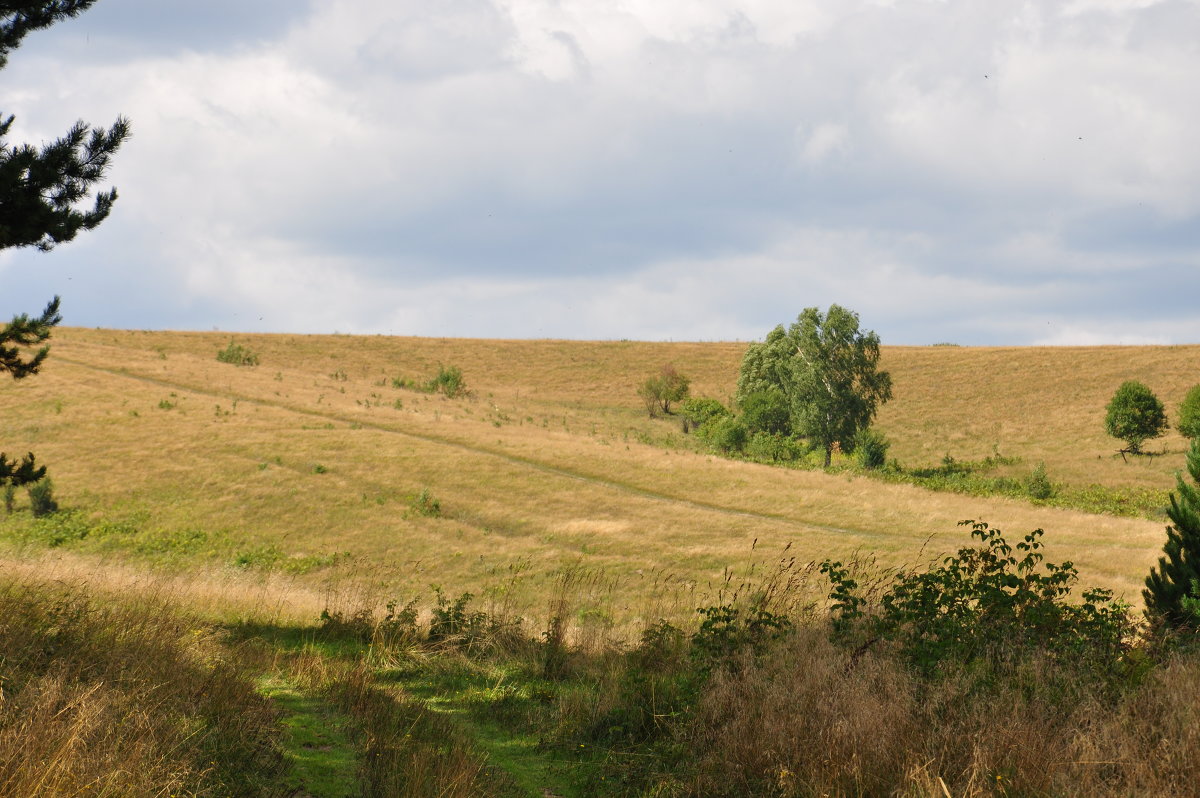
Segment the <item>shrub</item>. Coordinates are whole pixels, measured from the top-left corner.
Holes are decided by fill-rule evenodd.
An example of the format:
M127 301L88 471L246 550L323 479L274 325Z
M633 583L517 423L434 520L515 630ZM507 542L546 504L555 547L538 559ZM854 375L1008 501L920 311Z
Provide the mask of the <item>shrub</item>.
M771 643L780 639L791 627L791 622L786 616L775 613L761 606L751 606L744 609L728 604L723 604L699 608L698 612L704 619L692 639L692 656L701 663L702 669L706 670L717 664L731 665L737 655L748 651L761 656Z
M753 392L742 398L739 404L742 422L750 432L763 432L782 435L790 435L791 431L790 410L787 399L779 388L773 386L767 389Z
M697 429L713 418L731 415L729 409L718 400L710 398L692 397L684 400L679 407L679 412L693 429Z
M50 478L43 478L29 487L28 492L33 517L41 517L52 514L58 510L59 506L53 495L53 487Z
M857 463L862 468L869 470L876 470L882 468L886 465L888 450L891 444L883 434L872 428L863 428L855 437L854 452Z
M895 640L906 659L924 673L934 674L947 663L1004 663L1035 651L1057 658L1081 658L1112 669L1134 631L1127 606L1106 589L1092 588L1082 591L1082 602L1073 601L1070 594L1079 574L1072 563L1043 563L1041 529L1029 533L1013 552L999 531L982 522L966 521L981 545L962 549L925 572L898 572L884 589L876 607L869 607L857 583L839 562L825 561L820 567L834 586L830 594L835 630L857 643L853 631L870 639Z
M722 416L711 419L696 432L699 437L719 452L729 453L742 452L747 442L748 434L746 429L739 420L729 416Z
M432 642L444 642L461 644L470 646L480 641L497 626L484 611L469 611L468 606L475 596L471 593L466 591L453 600L446 597L439 588L435 588L436 600L436 607L432 610L428 638Z
M1141 446L1145 441L1161 436L1167 427L1167 420L1163 404L1145 384L1135 381L1127 381L1120 386L1108 404L1105 425L1107 434L1126 442L1128 452L1135 454L1141 453Z
M217 360L221 362L232 364L236 366L257 366L259 363L259 358L257 354L245 347L231 340L227 347L217 353Z
M424 385L425 392L434 393L441 393L448 398L457 398L467 395L468 391L462 371L459 367L453 365L449 366L440 366L437 374Z
M433 497L428 488L423 488L419 494L410 501L410 508L418 515L424 517L439 517L441 514L441 506L439 500Z
M670 414L672 402L680 402L688 396L691 380L678 372L672 364L665 364L658 375L648 378L638 389L638 394L645 404L649 415L653 417L659 412Z
M791 437L779 434L774 434L760 431L750 434L744 448L747 455L753 459L766 462L791 462L799 459L805 455L806 448L802 443Z
M4 491L4 500L5 510L7 514L11 514L14 510L16 491L16 487L11 481L5 482Z
M1055 489L1048 477L1044 462L1039 462L1039 464L1031 473L1026 482L1026 491L1031 498L1038 500L1045 500L1053 497L1055 493Z
M1194 386L1189 390L1180 406L1178 415L1177 428L1180 434L1189 439L1195 439L1200 438L1200 384Z

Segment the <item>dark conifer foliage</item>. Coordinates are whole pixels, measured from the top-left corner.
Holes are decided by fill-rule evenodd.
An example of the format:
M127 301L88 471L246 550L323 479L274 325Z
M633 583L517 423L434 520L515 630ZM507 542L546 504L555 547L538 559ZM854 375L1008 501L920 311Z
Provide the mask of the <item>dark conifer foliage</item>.
M1191 478L1190 485L1181 475L1177 476L1177 492L1171 495L1167 513L1172 523L1167 529L1168 540L1164 546L1164 556L1159 558L1158 567L1151 569L1143 594L1148 611L1160 617L1169 625L1175 627L1195 626L1197 619L1195 612L1187 608L1185 599L1196 597L1197 588L1200 584L1200 438L1193 441L1187 457L1187 469Z
M44 252L74 238L79 231L93 229L108 216L118 196L115 189L96 192L90 208L79 207L92 194L92 186L103 179L111 157L130 133L129 122L120 116L108 130L77 121L64 136L39 148L28 144L13 145L6 141L15 117L0 113L0 249L34 247ZM53 298L39 316L17 315L0 329L0 371L17 380L36 373L48 354L47 339L61 319L58 296ZM96 0L43 0L39 2L0 2L0 69L6 65L10 54L27 34L76 15L93 5ZM45 468L36 466L32 453L18 461L8 459L0 452L0 483L25 484L44 477Z

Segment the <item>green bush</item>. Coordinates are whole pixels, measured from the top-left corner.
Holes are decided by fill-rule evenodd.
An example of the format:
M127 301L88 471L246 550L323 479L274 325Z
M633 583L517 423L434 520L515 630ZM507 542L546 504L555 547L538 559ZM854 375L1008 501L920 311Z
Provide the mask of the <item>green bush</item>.
M790 435L791 431L790 409L786 398L779 388L773 386L767 389L753 392L742 398L739 404L742 422L750 432L762 432L781 435Z
M891 444L883 434L872 428L863 428L855 435L854 455L859 466L864 469L875 470L883 468L886 464L888 450Z
M679 413L694 429L698 429L712 419L731 415L730 410L718 400L712 398L692 397L685 400L679 405Z
M437 374L425 384L424 391L431 393L441 393L449 398L457 398L467 395L468 391L462 371L459 367L452 365L450 366L440 366Z
M1084 590L1078 603L1070 595L1079 575L1072 563L1043 563L1041 529L1029 533L1013 550L1000 533L983 522L965 521L981 545L964 549L924 572L897 572L883 589L876 606L872 606L843 564L826 560L820 567L834 585L830 595L835 631L852 641L883 639L895 642L906 659L924 673L935 674L947 663L999 665L1036 650L1063 660L1073 658L1112 670L1131 639L1134 628L1126 603L1113 599L1111 590L1096 588Z
M468 606L474 598L473 593L467 592L452 600L443 595L440 589L435 588L436 600L436 607L432 610L428 638L432 642L452 642L469 646L480 641L495 625L487 613L480 611L469 611Z
M1044 462L1040 462L1038 466L1032 471L1026 483L1026 489L1029 496L1036 500L1044 500L1052 498L1055 494L1055 489L1048 477Z
M1189 439L1195 439L1200 438L1200 384L1194 386L1189 390L1180 406L1178 415L1177 428L1180 434Z
M227 347L217 353L217 360L224 363L232 364L238 366L256 366L260 363L258 355L247 348L231 340Z
M433 497L428 488L423 488L417 496L413 497L410 501L410 508L418 515L424 517L440 517L442 509L439 500Z
M789 436L759 431L750 434L744 448L748 457L763 462L793 462L803 457L807 451L804 444Z
M1161 436L1168 426L1163 404L1147 386L1137 381L1126 381L1118 389L1107 406L1105 425L1107 434L1126 442L1129 453L1140 454L1143 442Z
M44 478L28 487L31 510L34 517L41 517L49 515L57 511L59 506L53 495L53 487L50 478Z
M711 419L698 429L697 436L718 451L724 453L740 453L744 448L748 439L747 431L740 421L730 416L722 416Z

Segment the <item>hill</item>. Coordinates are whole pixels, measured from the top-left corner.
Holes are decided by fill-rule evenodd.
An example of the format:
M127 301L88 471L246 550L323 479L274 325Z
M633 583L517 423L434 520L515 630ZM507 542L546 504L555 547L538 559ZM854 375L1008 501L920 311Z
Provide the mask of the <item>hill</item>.
M57 333L49 365L38 379L0 385L6 410L3 438L8 451L34 450L50 467L61 504L79 510L48 533L23 518L6 522L9 539L49 539L73 554L112 556L182 570L234 568L251 574L291 573L314 592L333 582L404 598L436 584L449 592L510 583L525 605L543 602L545 582L564 564L577 563L622 581L620 616L641 615L664 587L719 584L727 567L744 570L785 550L804 561L872 552L885 563L915 562L962 544L959 519L984 519L1015 534L1045 527L1051 558L1075 560L1085 580L1114 588L1133 601L1163 539L1162 522L1036 506L1022 501L942 493L850 475L794 470L720 458L703 452L672 420L648 420L635 395L636 384L668 361L692 378L693 394L729 399L745 344L471 340L351 336L258 335L65 329ZM1163 439L1164 456L1123 462L1103 432L1104 405L1119 382L1136 377L1153 387L1172 411L1200 369L1200 347L968 348L885 347L884 366L894 374L895 396L878 418L905 466L979 458L998 450L1026 469L1043 460L1052 478L1072 485L1169 489L1182 462L1183 439ZM399 386L427 381L443 365L461 367L471 395L451 400ZM257 366L237 367L215 357L232 339L259 355Z

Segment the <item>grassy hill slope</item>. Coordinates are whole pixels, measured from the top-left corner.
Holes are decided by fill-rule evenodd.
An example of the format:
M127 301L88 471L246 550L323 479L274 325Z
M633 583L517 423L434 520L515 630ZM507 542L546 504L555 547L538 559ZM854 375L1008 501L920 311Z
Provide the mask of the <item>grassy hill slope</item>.
M565 563L600 569L622 586L607 593L612 616L642 615L655 600L690 603L687 584L718 584L727 565L742 569L784 551L803 560L874 552L886 563L911 562L962 544L956 521L979 517L1016 534L1044 526L1051 560L1074 559L1086 580L1114 587L1134 600L1163 539L1161 521L1093 515L1004 499L933 493L913 486L727 460L699 452L673 420L648 420L635 395L636 384L668 361L693 379L693 394L729 399L744 344L462 340L345 336L235 335L235 340L260 355L259 366L237 367L215 360L230 334L63 329L42 376L0 386L6 411L0 436L7 452L35 451L50 467L62 505L80 510L69 522L35 525L21 513L4 523L7 538L55 542L74 553L156 562L174 569L207 567L259 574L292 573L315 592L337 583L402 598L438 585L450 593L488 587L527 607L544 603L546 584ZM997 449L1030 467L1043 459L1053 480L1169 489L1182 462L1183 439L1172 436L1148 447L1168 454L1123 464L1102 429L1104 405L1122 379L1147 381L1172 410L1200 370L1200 347L1001 349L887 347L884 366L894 373L895 397L878 419L905 465L981 457ZM393 380L422 381L451 363L461 368L473 394L457 401L396 387ZM441 505L438 515L424 514L413 503L423 490Z

